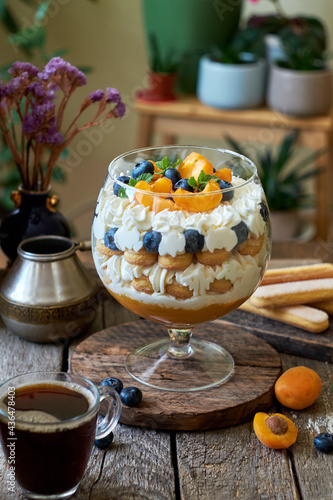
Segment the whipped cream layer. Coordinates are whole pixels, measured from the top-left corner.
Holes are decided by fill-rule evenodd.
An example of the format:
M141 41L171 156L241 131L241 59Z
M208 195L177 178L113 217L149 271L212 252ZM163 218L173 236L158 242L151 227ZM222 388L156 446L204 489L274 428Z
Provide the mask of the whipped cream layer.
M264 233L265 223L260 213L260 205L263 194L261 186L255 182L244 183L243 179L233 177L232 184L237 187L234 191L234 196L230 202L223 202L210 211L197 213L178 210L172 211L164 210L156 214L147 207L127 198L120 198L113 194L113 181L109 181L102 191L98 201L98 216L94 223L93 229L95 238L102 239L109 229L115 227L119 228L115 235L115 242L118 248L123 251L127 249L137 251L142 248L144 235L151 230L160 232L162 237L159 249L160 256L169 254L173 257L185 253L185 241L184 232L189 229L195 229L205 237L203 250L213 252L217 249L225 249L230 252L237 244L237 234L231 229L242 221L246 222L250 235L257 238Z

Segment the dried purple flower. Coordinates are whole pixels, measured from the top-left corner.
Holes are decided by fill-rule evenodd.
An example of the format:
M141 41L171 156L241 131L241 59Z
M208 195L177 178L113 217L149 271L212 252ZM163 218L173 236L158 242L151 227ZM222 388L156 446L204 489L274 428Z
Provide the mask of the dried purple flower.
M50 132L48 133L40 133L36 135L36 142L48 145L58 145L62 143L63 143L64 139L61 133L57 132Z
M17 61L12 64L12 65L8 72L10 74L14 77L20 76L23 72L26 72L29 78L32 78L37 76L39 71L39 69L35 66L28 62L23 62Z
M121 100L121 98L118 90L114 88L109 87L107 90L106 102L108 102L119 103Z
M34 113L32 112L27 115L23 118L22 125L22 129L25 134L30 135L35 134L38 130L40 128L41 122L40 118Z
M99 89L89 94L89 99L93 102L98 102L102 100L105 94L105 92Z
M86 76L75 67L59 57L50 60L41 72L31 64L18 61L13 64L9 72L12 76L11 82L4 84L0 81L0 129L10 149L22 179L23 187L27 189L46 189L49 185L52 173L60 155L78 133L90 127L98 125L104 121L113 118L119 118L125 115L125 106L117 89L109 87L106 93L99 89L91 93L83 101L77 113L71 121L63 136L60 131L65 110L69 98L76 88L86 84ZM19 150L15 136L11 133L14 126L11 108L17 110L22 123L21 141ZM77 122L85 110L96 102L98 103L95 115L82 125L78 126ZM53 102L56 91L60 91L64 94L57 108ZM105 109L110 102L114 104L109 112ZM47 153L48 156L46 171L43 166ZM25 96L24 107L20 104Z
M125 115L126 109L126 108L125 104L121 101L116 106L114 110L114 113L120 118L121 118Z

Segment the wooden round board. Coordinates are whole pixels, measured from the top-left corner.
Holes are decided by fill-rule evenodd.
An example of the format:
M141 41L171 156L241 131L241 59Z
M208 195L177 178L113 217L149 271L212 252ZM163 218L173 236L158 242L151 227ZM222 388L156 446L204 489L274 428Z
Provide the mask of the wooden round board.
M153 389L137 382L126 372L125 361L128 354L139 345L163 338L165 330L163 326L147 321L140 320L105 329L91 336L76 347L71 356L70 367L71 372L87 377L98 384L106 377L115 376L123 381L124 386L137 386L143 391L143 399L137 407L131 408L123 406L120 422L125 424L158 429L189 430L198 430L215 429L240 423L250 419L257 411L264 411L272 404L274 395L274 384L281 371L281 364L279 354L264 341L240 327L221 321L197 326L194 337L213 341L226 348L234 358L235 368L233 375L225 383L208 390L189 392L176 392Z

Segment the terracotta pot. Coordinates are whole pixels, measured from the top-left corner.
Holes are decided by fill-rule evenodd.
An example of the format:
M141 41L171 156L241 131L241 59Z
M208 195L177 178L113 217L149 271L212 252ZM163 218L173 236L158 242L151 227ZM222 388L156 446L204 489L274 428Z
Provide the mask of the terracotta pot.
M137 96L139 100L156 102L161 101L171 101L176 99L174 88L177 76L176 73L159 73L151 72L149 75L149 87L138 92Z
M307 71L302 71L286 69L273 64L270 69L267 96L267 103L270 108L285 114L296 116L311 116L328 114L331 110L332 102L332 87L333 83L332 72L330 69Z
M272 234L272 241L280 241L291 240L296 237L299 233L300 225L300 220L296 211L291 210L291 211L285 210L287 211L271 211L270 214L271 218Z
M54 235L66 237L70 237L70 230L69 225L63 215L56 210L58 199L55 195L50 196L50 190L38 192L28 191L20 188L12 193L12 198L15 204L15 210L5 217L1 223L0 229L1 237L1 247L3 251L10 260L14 261L17 255L17 248L20 242L28 238L45 235Z

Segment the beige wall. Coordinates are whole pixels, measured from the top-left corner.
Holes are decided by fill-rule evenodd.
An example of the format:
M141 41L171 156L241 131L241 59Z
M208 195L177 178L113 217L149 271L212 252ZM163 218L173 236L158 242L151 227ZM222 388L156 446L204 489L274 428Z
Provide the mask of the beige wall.
M74 150L80 158L75 157L68 172L68 181L64 186L54 185L54 190L61 196L61 210L64 214L74 215L78 238L89 238L94 203L105 176L109 162L117 155L135 147L135 138L137 122L133 105L136 90L144 84L147 64L140 5L140 0L100 0L93 2L86 0L52 0L50 13L47 19L48 45L49 50L66 47L70 49L66 59L76 65L92 66L94 70L88 77L88 84L74 95L67 116L72 116L83 99L89 92L98 88L105 89L108 85L119 89L127 106L127 115L121 120L114 121L107 130L91 132L86 136L81 135L73 145ZM333 0L293 0L281 0L288 13L302 12L308 14L315 14L325 20L329 29L330 45L332 50L333 30ZM0 65L19 56L5 42L5 33L0 29ZM13 5L24 23L28 25L31 15L30 10L22 7L20 0L12 0L8 3ZM252 5L246 4L244 15L254 12L271 12L269 1L263 0L260 4Z

